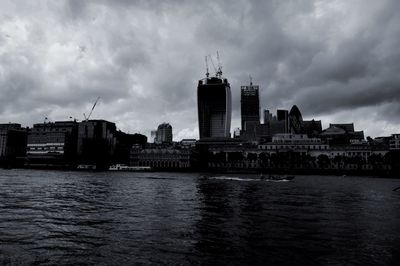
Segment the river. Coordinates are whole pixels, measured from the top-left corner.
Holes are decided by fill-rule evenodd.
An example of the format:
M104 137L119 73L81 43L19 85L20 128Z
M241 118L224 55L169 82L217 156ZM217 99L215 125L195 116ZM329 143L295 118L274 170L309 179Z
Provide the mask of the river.
M276 264L281 265L394 265L400 261L400 191L392 190L400 185L400 180L367 177L311 176L297 176L293 181L285 182L259 181L256 175L211 175L206 179L195 173L78 172L30 170L0 170L0 264L21 265L126 265L130 264L231 265L247 264L254 265Z

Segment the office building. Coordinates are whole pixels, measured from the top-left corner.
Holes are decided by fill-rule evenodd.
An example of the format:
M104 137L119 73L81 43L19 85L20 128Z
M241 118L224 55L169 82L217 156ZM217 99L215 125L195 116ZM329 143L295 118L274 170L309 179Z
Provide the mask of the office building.
M289 128L290 126L289 132L293 134L301 134L303 133L302 129L302 125L303 121L302 115L299 109L296 105L295 106L294 104L289 113Z
M172 127L171 125L167 123L163 123L158 126L156 133L155 141L154 142L158 144L167 143L172 143L173 139Z
M215 77L206 77L205 79L199 80L197 92L198 108L199 132L200 139L207 138L230 138L231 114L232 110L231 101L231 89L227 79L223 78L219 75Z
M77 143L78 122L74 121L57 121L55 122L49 122L34 124L32 129L28 132L27 149L27 165L66 165L75 163Z
M241 125L243 131L251 130L251 127L260 123L260 118L259 111L260 113L259 96L259 85L253 85L251 81L250 86L241 86Z
M259 91L259 85L253 85L251 81L249 86L241 86L241 130L240 134L241 138L250 141L257 141L260 136L260 122Z
M86 120L79 123L78 136L78 143L77 148L78 159L80 164L92 165L96 165L96 169L107 169L110 164L114 154L116 143L116 127L114 123L108 121L102 120Z
M276 120L276 116L272 116L274 115L267 109L264 109L264 124L268 124L269 122L274 121Z

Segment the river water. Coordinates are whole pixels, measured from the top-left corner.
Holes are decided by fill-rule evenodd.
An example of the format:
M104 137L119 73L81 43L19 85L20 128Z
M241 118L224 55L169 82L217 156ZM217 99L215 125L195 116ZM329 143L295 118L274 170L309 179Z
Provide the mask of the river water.
M202 264L225 265L249 264L254 265L283 265L399 265L400 259L400 190L392 191L400 185L400 180L362 177L310 176L298 176L291 182L259 181L256 176L247 175L211 176L202 179L200 174L184 173L141 173L105 172L101 173L27 170L0 170L0 264L21 265L98 265L165 264L194 265Z

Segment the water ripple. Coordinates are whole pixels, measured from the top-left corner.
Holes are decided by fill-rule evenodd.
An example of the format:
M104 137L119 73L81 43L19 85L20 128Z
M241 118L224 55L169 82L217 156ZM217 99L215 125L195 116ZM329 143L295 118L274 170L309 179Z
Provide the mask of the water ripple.
M400 248L400 194L391 190L399 185L399 181L393 179L324 177L297 176L293 182L262 182L255 176L223 176L205 179L196 174L160 173L95 173L51 171L0 170L0 264L11 265L73 265L158 264L256 264L305 264L310 265L341 264L386 265L399 261Z

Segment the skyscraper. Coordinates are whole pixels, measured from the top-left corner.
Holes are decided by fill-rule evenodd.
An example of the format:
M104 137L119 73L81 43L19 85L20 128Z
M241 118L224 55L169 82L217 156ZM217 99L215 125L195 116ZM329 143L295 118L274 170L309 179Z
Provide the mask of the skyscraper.
M164 124L160 124L157 129L156 134L155 142L158 143L166 143L164 142L172 143L173 140L172 127L171 125L167 123L162 123Z
M289 131L289 114L288 110L284 110L280 109L278 110L277 111L277 120L279 121L283 121L284 123L284 132L281 133L288 133Z
M242 130L247 131L251 130L250 125L252 125L252 127L256 126L260 124L260 120L259 89L259 85L253 85L251 81L249 86L241 86L241 122Z
M299 134L303 133L302 132L302 125L303 119L299 108L295 105L294 104L289 113L290 129L290 133Z
M198 103L199 134L200 138L216 138L223 137L230 138L231 114L232 109L231 104L231 93L229 81L221 77L222 73L214 77L209 78L208 75L205 79L199 80L197 93Z

